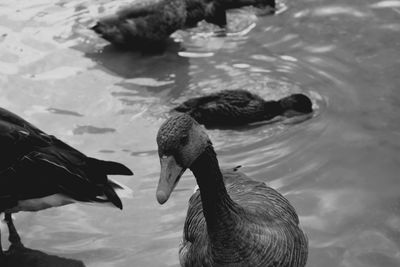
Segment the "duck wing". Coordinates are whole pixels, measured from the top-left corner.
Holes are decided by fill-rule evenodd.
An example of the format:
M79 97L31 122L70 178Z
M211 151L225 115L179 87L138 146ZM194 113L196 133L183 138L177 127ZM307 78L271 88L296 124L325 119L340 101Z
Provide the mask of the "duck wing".
M132 175L131 171L120 163L104 161L88 157L82 153L61 141L54 136L48 135L31 124L14 114L4 109L0 109L0 145L4 148L0 152L0 211L13 208L18 201L41 198L57 194L63 195L76 201L110 202L122 209L121 202L114 190L120 186L106 179L108 174Z
M223 170L223 174L225 183L229 194L233 201L237 203L249 212L253 213L263 213L267 216L269 220L272 219L276 221L281 221L293 223L298 226L299 222L299 219L294 208L284 196L274 189L268 186L263 182L253 180L240 171Z
M247 123L255 118L259 115L263 99L245 90L223 90L223 91L196 99L192 99L185 102L180 106L174 109L178 111L187 113L200 123L209 126L232 125Z

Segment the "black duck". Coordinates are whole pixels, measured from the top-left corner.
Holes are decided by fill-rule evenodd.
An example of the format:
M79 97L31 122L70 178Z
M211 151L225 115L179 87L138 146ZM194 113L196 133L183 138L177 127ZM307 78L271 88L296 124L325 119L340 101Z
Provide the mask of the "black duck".
M0 155L0 215L5 212L5 216L11 220L10 214L21 211L35 211L64 205L76 202L87 202L108 203L122 209L122 203L116 191L127 189L113 181L108 179L107 175L130 175L134 174L127 167L117 162L105 161L89 157L52 136L45 133L18 116L0 107L0 144L1 148ZM0 241L0 255L2 250Z
M299 220L295 210L288 201L280 193L261 182L255 181L235 169L228 171L221 171L211 142L202 127L186 114L179 114L168 119L161 127L157 136L158 149L161 166L161 173L156 195L160 205L166 202L185 170L189 168L195 176L199 189L190 199L187 215L184 227L183 241L180 250L180 262L182 267L213 267L217 266L236 267L304 267L307 261L308 249L308 240L299 226Z
M218 5L212 1L186 0L154 0L150 1L138 2L128 6L122 7L116 14L100 19L92 29L102 37L115 45L131 49L150 50L155 50L164 48L171 34L177 30L189 27L196 26L197 22L204 19L211 23L214 23L220 26L225 26L226 22L225 10L221 9Z
M246 6L253 6L259 8L275 8L276 5L275 0L214 0L216 1L223 6L223 8L227 9L231 9L238 8Z
M266 121L278 116L291 116L312 113L312 102L308 97L302 94L293 94L276 101L266 101L257 95L244 90L224 90L219 92L200 97L189 99L173 109L175 111L187 114L191 116L198 122L208 127L238 126L261 121Z

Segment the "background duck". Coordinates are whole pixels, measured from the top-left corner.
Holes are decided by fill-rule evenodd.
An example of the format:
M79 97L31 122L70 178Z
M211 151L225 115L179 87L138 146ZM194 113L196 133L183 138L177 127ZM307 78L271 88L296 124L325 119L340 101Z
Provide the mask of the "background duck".
M186 19L186 6L184 0L156 0L152 1L138 1L131 5L123 7L115 14L100 19L92 29L103 38L115 45L133 49L150 49L164 46L166 41L173 32L184 27Z
M0 155L0 216L3 212L11 220L10 214L21 211L35 211L64 205L79 201L86 202L109 203L121 209L123 204L115 191L127 189L113 181L108 179L107 175L132 175L132 171L120 163L95 159L87 156L51 135L45 133L18 116L0 107L0 144L1 148ZM0 241L0 254L2 253Z
M224 90L219 92L200 97L189 99L173 109L175 111L187 114L191 116L198 122L208 127L229 126L237 126L255 122L269 120L277 116L291 116L312 113L312 102L306 95L300 94L293 94L276 101L266 101L257 95L244 90Z
M222 27L226 26L226 17L225 10L217 2L206 0L154 0L152 1L137 2L131 5L123 7L115 14L100 19L92 29L103 38L116 45L132 49L150 50L159 49L164 47L170 35L177 30L189 27L194 27L199 21L204 20Z
M185 28L195 27L199 21L205 20L206 22L214 24L222 28L226 26L227 22L226 13L226 9L220 2L213 0L185 0L187 14L185 24Z
M246 6L253 6L259 8L269 8L267 7L274 9L276 5L275 0L215 0L217 1L226 9L230 9L243 7Z
M189 116L185 114L180 114L170 118L161 126L157 136L158 149L161 166L161 173L156 195L160 205L166 202L187 167L192 171L196 179L199 189L190 199L187 215L184 227L183 241L180 250L180 260L181 266L188 267L234 266L239 267L304 267L307 261L308 249L308 240L299 226L299 220L295 210L288 201L281 194L264 183L252 180L242 173L235 169L230 171L221 171L211 141L203 129Z

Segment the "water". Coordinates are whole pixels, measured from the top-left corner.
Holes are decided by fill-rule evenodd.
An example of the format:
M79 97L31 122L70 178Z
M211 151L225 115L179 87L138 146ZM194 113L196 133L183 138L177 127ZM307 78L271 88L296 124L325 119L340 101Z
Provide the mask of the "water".
M87 29L97 15L114 10L121 2L79 0L40 1L2 0L0 6L0 105L22 116L49 133L53 134L91 156L125 163L135 171L135 177L114 177L132 188L135 193L133 199L124 201L124 210L80 205L72 205L35 213L20 213L15 216L15 223L26 247L49 254L80 261L86 266L178 266L178 250L188 199L195 183L188 171L165 206L159 206L154 198L159 172L155 136L169 109L187 98L222 89L246 88L267 98L275 99L292 92L302 92L311 96L316 110L312 118L302 122L282 121L245 130L213 130L209 133L215 145L222 166L231 167L243 164L242 170L255 179L264 181L284 194L295 206L310 243L308 267L331 267L400 266L400 184L398 180L400 168L400 96L397 92L400 88L400 1L344 0L333 1L321 0L287 1L279 4L281 12L274 16L256 17L254 9L248 8L229 12L230 35L224 38L212 37L210 27L203 24L199 28L174 34L182 44L171 47L166 53L153 56L115 50ZM8 245L4 233L3 244Z

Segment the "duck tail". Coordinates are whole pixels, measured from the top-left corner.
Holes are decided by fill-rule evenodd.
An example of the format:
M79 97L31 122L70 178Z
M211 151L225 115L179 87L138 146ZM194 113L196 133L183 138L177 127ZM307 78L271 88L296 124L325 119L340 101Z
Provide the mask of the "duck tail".
M119 182L113 181L114 180L109 180L109 183L111 186L115 191L118 196L118 197L128 199L132 199L133 195L133 191L127 186Z
M95 25L90 27L90 29L97 33L97 34L101 34L102 33L101 28L102 27L100 22L96 22L96 23Z
M107 181L104 185L102 189L107 201L111 202L115 206L120 209L124 208L123 207L122 202L120 198L132 198L132 190L128 187L117 182L109 179ZM133 175L133 172L129 168L122 164L117 162L109 161L105 161L88 157L89 165L93 168L98 170L95 171L104 175Z
M112 17L104 18L96 22L96 24L89 28L92 30L96 33L101 37L110 42L114 44L121 45L127 40L125 40L124 31L124 27L115 16ZM129 26L129 30L132 31L134 30L134 24L130 22Z
M101 36L109 34L107 33L113 28L114 28L114 32L117 28L116 27L112 27L113 24L115 24L111 22L114 20L108 19L104 19L97 21L95 25L89 28Z
M114 189L113 190L112 184L108 183L110 184L106 184L103 189L104 190L104 194L107 198L107 200L111 202L113 205L122 210L123 208L122 202L121 200Z
M108 175L133 175L133 173L129 168L122 164L117 162L109 161L105 161L89 157L88 159L91 166L96 166L94 167L99 168L103 171L102 172Z
M123 209L123 205L121 199L122 198L126 198L131 199L133 195L133 191L128 187L118 182L112 180L108 180L108 183L103 187L103 191L105 196L107 200L107 202L111 202L113 205L122 210Z

